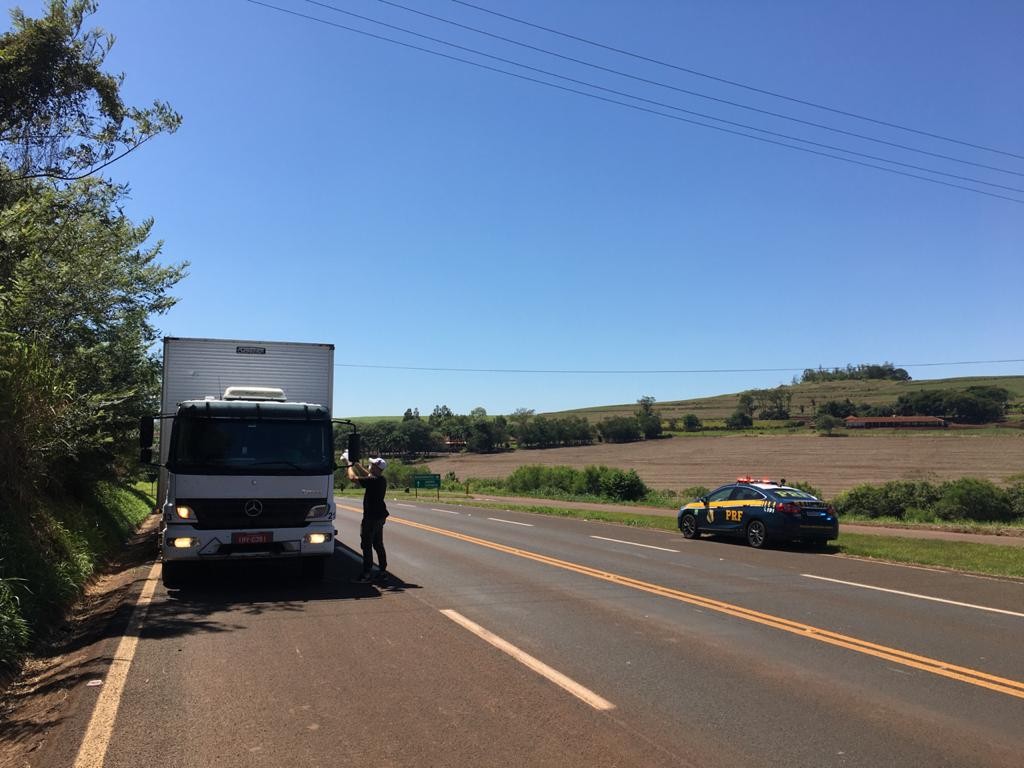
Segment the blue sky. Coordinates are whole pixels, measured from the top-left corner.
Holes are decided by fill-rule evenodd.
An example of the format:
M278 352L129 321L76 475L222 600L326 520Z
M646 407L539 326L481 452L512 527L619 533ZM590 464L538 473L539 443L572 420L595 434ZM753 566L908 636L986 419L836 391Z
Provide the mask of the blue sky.
M236 0L104 0L92 21L118 36L107 67L126 74L123 93L130 104L165 98L185 117L183 127L111 167L111 177L131 183L130 216L155 218L166 261L191 261L190 275L176 288L180 303L157 323L166 335L328 342L336 344L336 414L382 415L446 404L458 413L481 406L494 415L523 407L543 411L635 401L646 394L665 401L786 383L801 368L888 360L900 364L1023 358L1021 288L1024 284L1024 205L746 139L527 82ZM1017 2L742 2L655 0L473 0L477 5L669 63L872 117L1024 156L1024 6ZM418 16L374 0L328 0L336 7L616 90L790 135L1011 187L1024 188L1024 160L860 121L718 83L523 26L448 0L400 0L410 7L658 82L1003 169L984 169L830 133L566 62ZM300 0L266 0L276 6L439 50L444 48ZM707 373L496 373L365 367L622 371L790 368L791 372ZM914 378L1024 373L1024 363L909 368ZM935 177L1024 200L1024 193ZM35 16L41 3L21 5Z

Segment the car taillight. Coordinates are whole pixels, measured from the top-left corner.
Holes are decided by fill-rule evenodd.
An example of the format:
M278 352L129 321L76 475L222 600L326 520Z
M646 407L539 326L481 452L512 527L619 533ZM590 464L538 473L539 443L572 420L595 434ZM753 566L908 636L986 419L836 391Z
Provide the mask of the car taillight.
M801 509L797 504L790 502L777 503L776 511L782 514L793 516L801 516Z
M826 510L827 514L831 515L832 516L836 516L837 514L835 509L832 505L828 505Z

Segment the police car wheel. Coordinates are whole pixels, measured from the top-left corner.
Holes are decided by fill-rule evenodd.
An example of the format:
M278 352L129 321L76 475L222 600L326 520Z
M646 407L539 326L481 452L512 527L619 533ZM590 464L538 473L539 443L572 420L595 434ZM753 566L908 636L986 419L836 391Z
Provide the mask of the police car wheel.
M700 533L697 527L697 523L696 516L691 513L685 513L680 520L679 526L684 538L689 539L700 538Z
M753 520L747 525L746 532L746 538L749 545L754 548L763 548L767 543L768 539L766 527L762 521L758 520Z

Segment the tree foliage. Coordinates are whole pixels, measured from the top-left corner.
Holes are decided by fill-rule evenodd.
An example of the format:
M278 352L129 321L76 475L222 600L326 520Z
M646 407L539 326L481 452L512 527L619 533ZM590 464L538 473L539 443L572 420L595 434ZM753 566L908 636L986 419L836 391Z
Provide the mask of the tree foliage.
M176 131L182 119L167 103L156 101L148 108L126 106L119 95L124 75L103 72L102 66L115 38L100 29L85 29L85 19L97 9L96 0L50 0L45 15L38 19L29 18L18 8L11 11L12 29L0 37L0 158L10 181L44 177L68 181L92 174L160 133Z
M881 380L908 381L912 378L905 369L895 367L891 362L885 362L881 364L870 364L848 365L843 368L823 369L804 369L800 380L802 383L815 382L880 379Z

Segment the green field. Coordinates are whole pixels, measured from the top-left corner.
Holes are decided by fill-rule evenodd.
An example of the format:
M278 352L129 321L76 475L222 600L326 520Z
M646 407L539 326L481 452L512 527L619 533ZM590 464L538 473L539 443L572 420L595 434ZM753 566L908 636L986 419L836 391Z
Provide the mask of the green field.
M925 390L948 389L963 389L974 386L996 386L1005 388L1014 395L1009 405L1010 414L1024 413L1024 376L984 376L910 381L866 380L803 383L787 386L793 395L790 411L794 418L812 418L817 406L830 400L850 400L858 404L878 405L893 402L902 394ZM739 392L711 397L672 401L659 401L655 406L664 419L677 418L692 413L706 423L725 420L736 409ZM638 406L634 403L602 406L547 413L546 416L584 416L593 423L614 416L628 416L634 414Z

